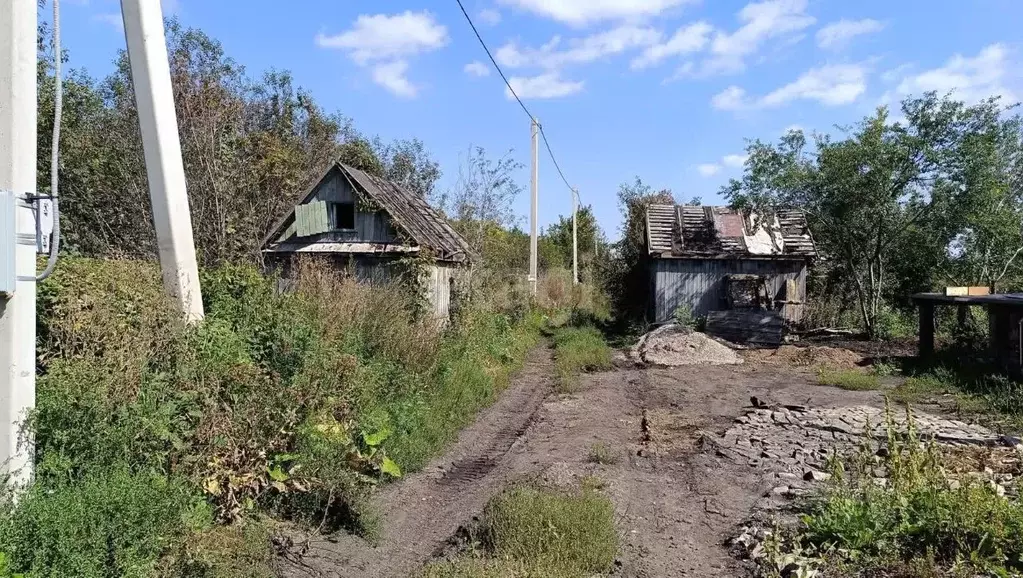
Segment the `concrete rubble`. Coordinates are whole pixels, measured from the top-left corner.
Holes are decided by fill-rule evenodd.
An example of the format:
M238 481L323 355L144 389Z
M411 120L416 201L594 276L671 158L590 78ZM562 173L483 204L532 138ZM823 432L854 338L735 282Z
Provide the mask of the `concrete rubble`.
M704 449L732 461L769 470L777 484L767 496L794 497L807 494L814 484L828 480L829 461L834 455L844 459L857 451L869 440L877 456L883 456L887 449L888 434L884 409L865 406L834 408L810 408L792 405L752 409L736 420L736 424L721 435L703 432L700 442ZM958 469L950 465L950 477L970 476L984 480L1014 495L1017 491L1015 476L1023 469L1023 447L1019 439L1000 435L983 427L916 411L913 416L913 425L920 440L935 440L941 450L955 455ZM908 431L908 423L904 412L893 410L891 419L895 430L904 436ZM883 468L877 468L874 473L876 483L883 485L887 480ZM973 460L970 451L982 449L986 458ZM995 463L996 468L986 467L982 463ZM969 467L977 460L977 467Z

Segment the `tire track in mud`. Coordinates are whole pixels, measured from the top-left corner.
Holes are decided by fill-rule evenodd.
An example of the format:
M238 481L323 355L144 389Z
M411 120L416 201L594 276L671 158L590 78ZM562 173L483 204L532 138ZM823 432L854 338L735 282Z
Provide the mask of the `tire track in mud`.
M382 536L376 546L354 536L317 537L292 544L280 557L284 576L342 577L404 577L413 572L432 557L462 525L483 509L488 499L502 488L510 472L502 468L508 454L533 423L547 395L551 393L554 376L552 352L547 346L540 346L531 352L524 367L492 406L480 413L476 421L460 433L458 440L443 456L432 461L424 470L383 488L372 501L383 522Z

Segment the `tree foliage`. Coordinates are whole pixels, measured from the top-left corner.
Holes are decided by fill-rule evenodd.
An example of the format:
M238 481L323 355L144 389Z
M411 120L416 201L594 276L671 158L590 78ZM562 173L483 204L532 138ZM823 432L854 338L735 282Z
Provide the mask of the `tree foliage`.
M333 160L340 160L357 168L398 181L424 197L430 196L441 172L422 141L413 139L384 144L380 139L363 136L348 117L324 110L308 92L296 86L289 72L272 70L255 79L226 54L221 44L199 30L184 28L172 20L167 23L168 53L194 233L199 259L205 265L258 257L262 237ZM76 70L64 79L64 110L61 161L62 232L68 249L87 255L119 255L148 258L157 254L143 151L127 54L121 51L113 74L100 81ZM39 71L40 98L38 179L42 191L49 190L49 141L53 120L53 55L42 50ZM46 46L47 29L40 28L40 46Z
M1023 206L1020 195L1020 120L994 98L972 106L932 93L902 102L903 121L893 122L883 107L853 127L846 128L841 139L816 134L810 147L802 131L791 131L773 145L754 140L747 146L748 158L742 179L734 179L720 192L734 206L765 218L781 207L799 207L806 211L812 232L825 259L842 272L852 288L865 331L874 336L886 303L899 301L891 290L916 291L952 279L971 284L996 284L1010 271L1023 247L1019 229Z

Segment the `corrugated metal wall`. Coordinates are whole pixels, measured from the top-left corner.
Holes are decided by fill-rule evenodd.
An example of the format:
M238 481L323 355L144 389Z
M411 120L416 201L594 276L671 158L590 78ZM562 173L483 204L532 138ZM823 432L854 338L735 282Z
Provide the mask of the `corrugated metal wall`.
M681 305L688 305L696 316L704 316L710 311L726 309L724 278L730 274L753 274L766 276L769 293L772 299L786 299L786 280L795 280L798 301L805 303L807 267L805 261L761 260L660 259L654 259L650 265L653 312L656 322L664 322L673 318L676 309ZM802 314L803 305L784 305L782 315L793 321L800 321Z

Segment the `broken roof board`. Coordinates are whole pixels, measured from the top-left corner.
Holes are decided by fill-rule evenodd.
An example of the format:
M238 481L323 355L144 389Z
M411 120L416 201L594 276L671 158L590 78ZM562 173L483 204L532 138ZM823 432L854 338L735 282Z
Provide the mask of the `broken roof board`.
M648 250L652 255L667 258L815 258L818 253L806 223L804 211L796 209L778 210L775 215L775 232L780 232L779 249L767 253L761 247L750 247L750 243L762 244L764 240L770 240L770 233L762 229L750 235L745 219L738 212L726 207L695 206L683 205L678 206L655 204L647 208L647 236Z

